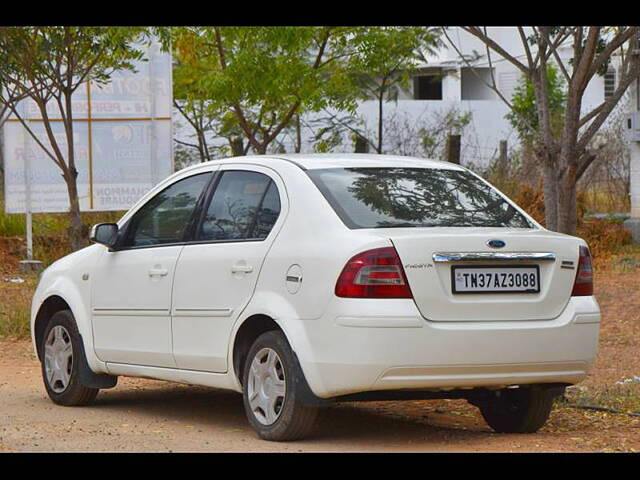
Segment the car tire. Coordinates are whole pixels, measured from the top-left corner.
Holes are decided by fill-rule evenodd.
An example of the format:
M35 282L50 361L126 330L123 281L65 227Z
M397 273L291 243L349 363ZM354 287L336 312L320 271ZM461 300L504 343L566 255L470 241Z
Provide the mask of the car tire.
M78 406L87 405L93 402L99 392L99 388L88 388L80 383L80 362L84 361L81 354L81 340L72 311L64 310L55 313L51 318L44 332L41 342L41 368L44 384L48 395L54 403L66 406Z
M479 406L482 416L490 427L498 433L533 433L539 430L547 421L551 412L555 395L551 390L537 387L522 387L520 388L499 390L489 399L483 402Z
M245 411L248 421L262 439L273 441L288 441L300 439L308 435L313 429L317 418L318 408L302 404L300 398L301 372L286 338L281 331L269 331L259 336L250 349L244 364L243 375L243 399Z

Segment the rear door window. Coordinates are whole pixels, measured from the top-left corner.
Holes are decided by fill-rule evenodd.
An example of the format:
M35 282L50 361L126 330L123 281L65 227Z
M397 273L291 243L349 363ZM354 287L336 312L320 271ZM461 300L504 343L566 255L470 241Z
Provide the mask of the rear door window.
M201 241L250 240L266 238L278 218L280 211L280 202L277 187L270 177L261 173L249 171L224 171L205 211L196 240Z

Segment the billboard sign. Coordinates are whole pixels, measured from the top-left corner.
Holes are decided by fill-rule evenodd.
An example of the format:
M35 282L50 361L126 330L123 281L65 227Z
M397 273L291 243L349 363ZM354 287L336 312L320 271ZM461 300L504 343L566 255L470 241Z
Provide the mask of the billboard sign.
M77 185L81 211L125 210L134 204L140 197L161 180L173 172L171 111L172 107L171 58L169 53L160 51L158 44L153 44L146 52L147 61L133 62L137 72L115 72L109 84L101 86L92 82L80 86L73 97L74 135L74 153L78 172ZM67 189L61 170L29 134L17 118L11 117L4 123L5 209L7 213L67 212L69 208ZM50 147L37 106L30 100L24 100L18 108L22 116L44 145ZM48 112L57 142L66 146L66 138L57 105L51 101Z

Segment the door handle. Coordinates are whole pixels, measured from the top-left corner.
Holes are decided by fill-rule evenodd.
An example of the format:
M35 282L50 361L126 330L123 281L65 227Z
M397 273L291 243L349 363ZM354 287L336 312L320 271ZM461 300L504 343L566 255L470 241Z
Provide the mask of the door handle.
M231 267L231 272L234 273L251 273L253 270L253 266L241 264L236 264Z
M162 277L167 275L168 274L168 270L164 268L151 268L148 273L150 277Z

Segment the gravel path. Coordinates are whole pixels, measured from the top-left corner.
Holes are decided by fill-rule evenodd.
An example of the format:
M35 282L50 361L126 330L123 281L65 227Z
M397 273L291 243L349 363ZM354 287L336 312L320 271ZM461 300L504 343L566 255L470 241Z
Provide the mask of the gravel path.
M422 401L343 404L323 410L317 434L305 441L289 443L273 443L260 440L249 426L244 416L241 397L236 393L160 381L120 377L117 388L100 392L95 404L89 407L63 407L53 404L47 397L41 380L39 366L28 341L0 341L0 451L195 451L228 452L261 451L274 452L327 451L473 451L627 451L640 450L640 424L631 422L608 429L607 415L599 412L585 412L564 408L554 411L550 424L536 435L500 435L492 433L482 420L475 408L462 401Z

